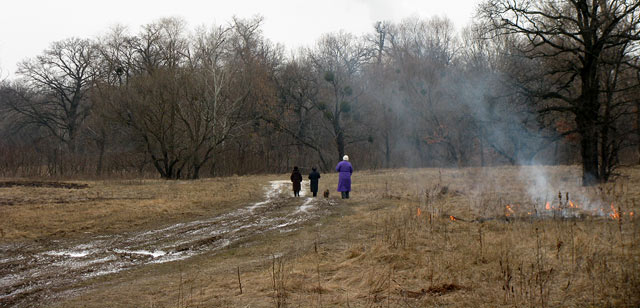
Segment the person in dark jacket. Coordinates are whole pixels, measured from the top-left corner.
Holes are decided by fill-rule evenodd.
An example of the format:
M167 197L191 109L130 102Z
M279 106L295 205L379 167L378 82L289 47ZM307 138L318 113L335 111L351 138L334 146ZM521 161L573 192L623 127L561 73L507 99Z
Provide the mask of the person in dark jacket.
M349 199L349 193L351 189L351 176L353 172L353 168L349 161L349 157L346 155L343 156L343 161L339 162L336 167L336 171L339 172L339 179L337 191L341 192L342 199Z
M299 193L301 189L302 176L300 172L299 171L297 166L294 166L294 168L290 178L293 185L294 196L297 197L299 196Z
M313 195L313 197L317 197L319 178L321 177L320 174L315 167L313 167L311 172L308 177L310 181L310 189Z

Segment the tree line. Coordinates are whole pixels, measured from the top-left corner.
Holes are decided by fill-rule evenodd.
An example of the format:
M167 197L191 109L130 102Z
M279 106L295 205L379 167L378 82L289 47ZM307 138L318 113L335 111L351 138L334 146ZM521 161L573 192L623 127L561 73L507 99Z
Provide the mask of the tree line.
M358 36L345 32L324 34L314 45L291 52L262 36L262 18L234 18L226 24L190 29L184 20L169 17L144 25L134 34L124 27L115 27L98 39L71 38L52 43L41 55L20 62L15 80L4 80L0 85L0 176L137 176L156 175L166 179L194 179L205 176L289 171L293 165L328 171L347 153L358 168L451 167L526 164L582 163L584 185L610 180L621 163L637 163L640 158L640 73L638 60L639 22L638 2L615 0L596 1L574 0L557 2L489 0L479 7L477 22L458 32L447 18L407 18L400 22L376 22L368 34Z

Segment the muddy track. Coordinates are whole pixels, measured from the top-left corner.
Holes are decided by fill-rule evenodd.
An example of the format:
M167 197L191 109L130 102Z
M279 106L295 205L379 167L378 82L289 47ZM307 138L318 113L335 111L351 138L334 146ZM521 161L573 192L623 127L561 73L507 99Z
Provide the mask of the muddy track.
M290 198L290 181L273 181L266 187L264 200L211 218L180 223L153 230L125 234L97 236L81 241L53 241L24 244L0 245L0 306L26 307L48 302L59 294L68 292L78 282L150 264L178 261L197 255L216 251L241 240L250 240L252 236L275 230L283 232L295 230L300 224L318 216L329 200L309 198Z
M0 181L0 187L13 187L17 186L32 187L58 188L71 189L82 189L90 187L88 184L80 184L59 182L31 181Z

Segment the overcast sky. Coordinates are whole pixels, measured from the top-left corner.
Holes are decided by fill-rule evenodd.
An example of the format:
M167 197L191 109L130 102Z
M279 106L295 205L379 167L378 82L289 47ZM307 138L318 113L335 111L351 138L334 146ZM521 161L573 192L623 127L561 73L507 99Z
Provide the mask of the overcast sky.
M147 0L6 0L0 7L0 69L3 77L13 77L17 62L41 54L52 42L71 37L94 38L102 34L115 24L127 25L133 33L137 33L140 26L154 21L162 17L183 17L191 30L200 25L223 24L228 22L233 15L244 18L259 14L264 17L263 30L265 37L290 49L312 45L322 34L342 30L358 35L372 31L374 21L385 20L397 22L406 17L415 16L427 18L436 15L449 17L459 29L470 22L479 0L323 0L319 1L295 0Z

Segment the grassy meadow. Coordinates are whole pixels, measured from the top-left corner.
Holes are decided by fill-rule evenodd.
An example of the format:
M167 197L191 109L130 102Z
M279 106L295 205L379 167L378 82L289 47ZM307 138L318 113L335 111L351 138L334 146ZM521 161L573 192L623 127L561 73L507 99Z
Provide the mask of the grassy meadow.
M293 232L267 232L230 246L219 252L200 255L181 261L145 266L80 283L70 292L52 302L53 307L562 307L640 307L640 194L640 167L624 168L615 182L597 187L580 187L580 166L545 166L550 192L532 199L533 167L499 167L452 169L401 169L354 172L351 200L340 200L335 190L337 174L322 174L320 191L329 188L335 203L327 206L327 215L307 223ZM90 237L102 234L146 229L215 215L264 199L264 188L270 180L287 179L289 175L266 175L218 178L193 181L136 180L77 182L90 185L84 189L18 187L0 188L0 226L3 242L21 242Z

